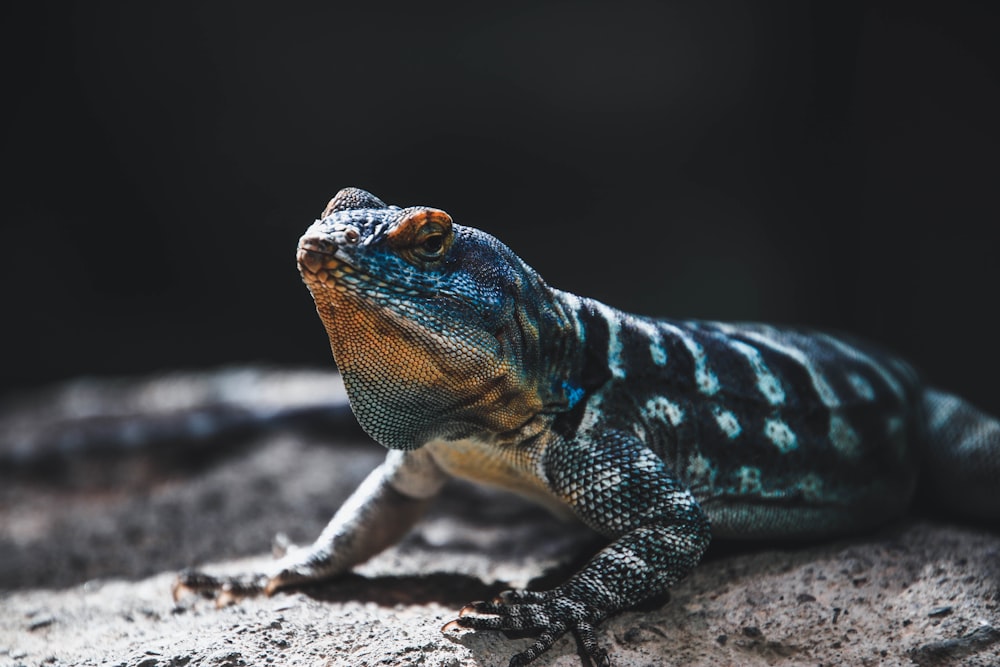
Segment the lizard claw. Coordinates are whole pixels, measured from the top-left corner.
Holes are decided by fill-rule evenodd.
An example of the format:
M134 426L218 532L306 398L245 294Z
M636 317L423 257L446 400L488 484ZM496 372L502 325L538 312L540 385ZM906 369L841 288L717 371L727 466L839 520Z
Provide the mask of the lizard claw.
M527 631L536 631L540 633L536 642L527 649L513 656L510 661L510 667L518 667L530 663L550 647L566 632L574 633L593 662L599 666L610 666L610 659L606 651L599 647L594 630L595 625L605 617L607 613L558 589L544 592L520 591L505 591L491 601L470 603L459 611L458 618L446 624L441 631L451 630L460 627L475 629Z
M456 619L448 622L443 626L440 631L444 633L461 628L462 627L458 620Z
M458 612L458 617L461 618L471 614L477 613L477 609L478 605L486 604L482 602L474 602L466 605L461 608Z

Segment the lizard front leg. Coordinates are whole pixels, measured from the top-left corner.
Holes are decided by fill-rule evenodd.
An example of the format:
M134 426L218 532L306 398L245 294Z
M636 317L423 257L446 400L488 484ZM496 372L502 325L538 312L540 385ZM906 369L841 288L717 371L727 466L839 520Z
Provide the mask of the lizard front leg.
M340 508L313 544L306 547L293 547L264 571L227 576L215 576L192 570L180 572L172 590L175 600L187 592L215 595L218 604L225 604L238 598L262 593L269 595L288 586L325 580L343 573L398 541L417 521L431 500L443 486L447 476L424 450L406 451L390 451L383 463L372 472Z
M592 442L558 442L548 447L542 465L548 486L568 503L585 524L615 539L563 585L548 591L506 591L492 601L468 604L446 628L456 625L477 629L532 630L541 632L536 643L511 659L510 666L524 665L535 659L567 631L575 632L587 653L598 665L610 665L607 653L599 647L593 628L607 616L665 591L692 569L710 543L709 521L685 486L666 467L660 459L632 434L615 430Z

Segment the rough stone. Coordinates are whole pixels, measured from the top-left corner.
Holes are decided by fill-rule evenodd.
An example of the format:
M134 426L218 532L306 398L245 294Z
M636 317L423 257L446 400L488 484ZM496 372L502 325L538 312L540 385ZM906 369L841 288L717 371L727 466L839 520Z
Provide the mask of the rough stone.
M0 665L122 665L152 667L195 665L421 665L427 667L500 666L533 640L486 632L441 633L440 629L465 602L489 597L509 586L547 587L557 583L601 546L599 538L511 496L458 483L451 485L426 518L405 540L338 581L217 609L211 601L190 597L174 603L169 593L176 569L207 564L215 572L242 570L265 560L272 535L281 530L299 542L312 538L383 452L373 443L317 440L279 432L231 448L234 454L198 465L148 469L140 458L101 464L122 467L93 484L84 479L52 481L38 475L0 475ZM619 614L601 627L598 635L617 666L682 665L998 665L1000 656L1000 535L986 528L908 517L873 533L824 544L715 544L704 563L654 608ZM581 665L574 640L567 636L537 662L540 667Z

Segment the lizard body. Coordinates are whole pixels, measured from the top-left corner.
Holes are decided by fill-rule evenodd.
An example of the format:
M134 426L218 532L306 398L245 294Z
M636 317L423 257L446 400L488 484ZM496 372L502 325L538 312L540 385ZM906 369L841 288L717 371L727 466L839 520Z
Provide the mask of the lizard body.
M911 503L922 464L937 501L991 521L1000 517L1000 422L956 398L926 387L910 365L869 344L844 337L759 325L652 319L626 314L596 301L551 288L504 244L475 228L459 225L437 208L388 206L366 191L343 189L300 240L297 262L325 326L354 411L363 428L390 451L385 463L372 473L311 546L291 551L267 573L226 579L182 572L178 587L248 594L335 576L394 542L409 528L450 474L504 487L579 519L612 541L566 583L548 591L509 591L492 601L469 604L452 624L481 629L538 631L538 642L511 659L511 666L529 663L567 631L573 631L596 663L610 664L593 631L606 616L667 590L695 566L712 537L810 537L842 534L873 526L900 514Z

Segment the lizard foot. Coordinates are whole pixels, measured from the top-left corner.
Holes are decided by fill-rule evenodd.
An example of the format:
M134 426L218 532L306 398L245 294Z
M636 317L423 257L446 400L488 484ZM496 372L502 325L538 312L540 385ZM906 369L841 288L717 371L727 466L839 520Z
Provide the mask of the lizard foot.
M256 596L263 593L270 594L272 578L262 574L239 575L233 576L214 576L195 570L184 570L179 572L176 580L172 588L172 594L175 602L187 594L195 594L205 597L214 598L218 607L228 606L235 603L244 598Z
M275 573L266 574L261 572L224 576L211 575L197 570L187 569L179 572L172 588L172 595L175 602L185 595L192 594L214 599L218 607L230 606L242 599L262 595L271 596L280 589L292 584L310 580L310 572L302 573L304 566L296 561L296 566L285 568ZM273 556L277 559L294 559L293 554L302 549L292 543L282 532L275 536L272 546Z
M548 649L566 632L573 631L590 659L599 667L611 667L610 659L606 651L599 647L594 629L607 613L559 589L539 592L527 591L505 591L492 601L474 602L459 610L459 617L444 626L442 632L457 627L477 629L511 631L540 631L537 641L527 649L513 656L508 667L527 665Z

